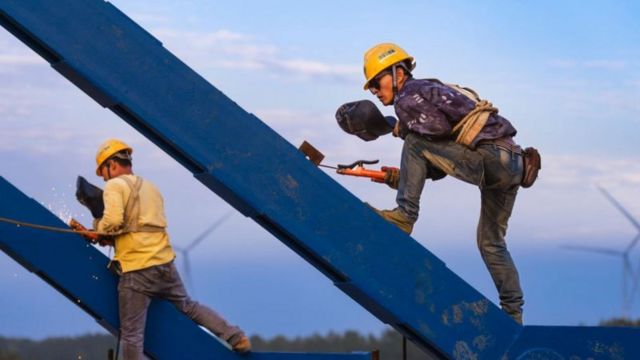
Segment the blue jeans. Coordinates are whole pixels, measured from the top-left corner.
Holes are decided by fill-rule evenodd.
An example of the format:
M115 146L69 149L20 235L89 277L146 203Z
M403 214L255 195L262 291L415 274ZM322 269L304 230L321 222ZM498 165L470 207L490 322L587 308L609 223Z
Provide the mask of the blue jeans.
M523 294L520 285L518 273L505 242L506 231L522 176L523 165L521 154L495 144L479 145L474 151L452 141L430 141L415 133L411 133L406 136L402 152L400 175L396 201L400 210L414 223L418 218L420 197L426 180L429 176L429 166L435 166L451 176L479 187L481 195L481 211L477 231L477 243L482 257L492 277L499 294L501 307L518 322L522 321Z

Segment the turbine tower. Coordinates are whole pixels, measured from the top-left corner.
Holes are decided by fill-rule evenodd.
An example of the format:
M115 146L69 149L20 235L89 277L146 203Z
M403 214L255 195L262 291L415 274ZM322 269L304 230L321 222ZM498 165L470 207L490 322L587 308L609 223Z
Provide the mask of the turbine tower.
M638 278L640 275L640 261L635 270L630 257L630 253L640 241L640 223L606 190L602 186L597 186L598 190L627 218L638 231L638 233L635 237L624 250L620 250L600 247L578 246L567 245L562 247L566 249L573 250L583 251L618 257L622 259L623 272L622 283L622 316L627 317L631 310L638 287Z
M229 213L225 214L188 244L186 247L182 247L174 246L174 249L182 255L182 259L185 279L185 282L190 291L193 292L193 283L192 279L190 262L189 257L189 252L194 248L200 243L210 234L226 221L232 214L230 211Z

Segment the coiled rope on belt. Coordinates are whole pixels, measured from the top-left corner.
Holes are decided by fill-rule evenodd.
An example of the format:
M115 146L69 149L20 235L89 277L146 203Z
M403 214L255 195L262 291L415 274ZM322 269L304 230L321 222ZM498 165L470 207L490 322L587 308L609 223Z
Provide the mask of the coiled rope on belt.
M456 138L456 142L470 147L476 137L484 127L490 115L499 112L497 108L493 107L492 103L485 100L476 103L476 107L471 111L453 128L452 133L459 132Z

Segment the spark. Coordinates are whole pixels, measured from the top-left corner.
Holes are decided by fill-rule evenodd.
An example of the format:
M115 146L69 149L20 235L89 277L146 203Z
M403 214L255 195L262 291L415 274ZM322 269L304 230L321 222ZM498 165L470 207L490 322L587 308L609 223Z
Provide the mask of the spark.
M69 207L67 204L66 198L67 193L63 191L59 194L56 190L56 187L52 187L51 190L55 199L53 202L46 205L47 209L52 212L61 220L67 225L71 219L77 217ZM66 186L71 188L71 183ZM80 216L84 216L82 213Z

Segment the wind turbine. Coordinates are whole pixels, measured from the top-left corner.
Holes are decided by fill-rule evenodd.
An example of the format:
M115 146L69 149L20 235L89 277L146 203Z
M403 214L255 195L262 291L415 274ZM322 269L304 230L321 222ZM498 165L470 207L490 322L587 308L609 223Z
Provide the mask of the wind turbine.
M627 257L626 258L628 261L628 255L631 250L637 245L640 240L640 223L607 191L602 187L598 186L598 188L603 194L628 220L635 228L639 232L636 236L624 251ZM629 300L628 304L629 310L633 304L633 300L638 286L638 276L640 276L640 262L639 262L635 271L633 269L629 262L629 268L631 276L631 291L629 295Z
M220 218L188 244L186 247L182 247L174 246L174 249L182 255L183 260L184 272L187 285L190 289L193 286L189 256L189 252L194 248L200 243L210 234L226 221L232 214L231 211Z
M640 263L635 271L633 267L629 255L640 240L640 224L613 196L601 186L597 186L598 190L629 220L638 231L638 233L635 237L624 250L618 250L599 247L579 246L573 246L569 245L561 247L566 249L590 252L611 256L617 256L622 258L623 266L622 295L622 314L625 318L632 307L634 298L638 285L638 277L640 274Z

